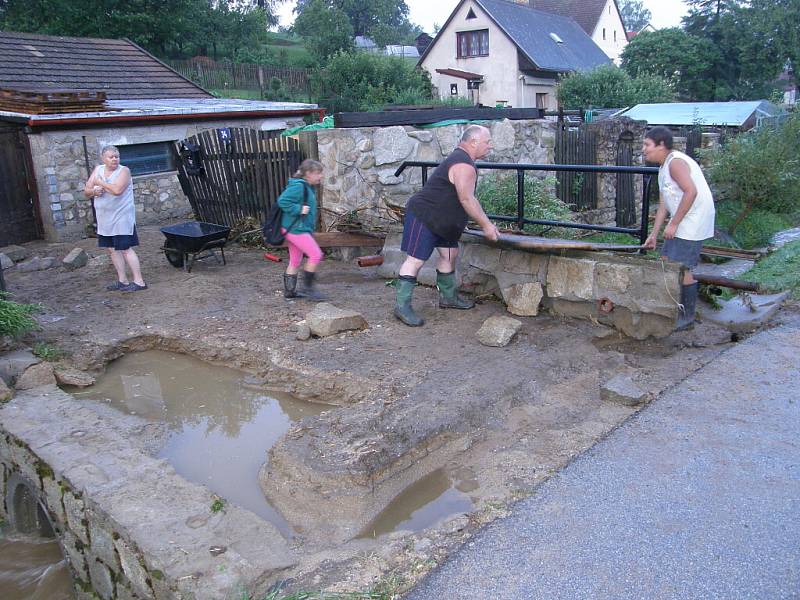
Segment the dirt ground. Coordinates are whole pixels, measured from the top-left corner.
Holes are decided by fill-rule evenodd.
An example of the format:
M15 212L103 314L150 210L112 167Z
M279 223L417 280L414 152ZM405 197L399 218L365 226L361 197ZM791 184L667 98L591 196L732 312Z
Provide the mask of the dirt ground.
M658 340L633 341L602 325L548 316L521 317L522 330L507 348L488 348L480 345L474 335L486 317L505 313L503 304L489 299L470 311L438 310L434 289L418 288L414 302L428 323L422 328L408 328L392 318L393 290L369 268L327 259L320 268L321 289L336 306L360 311L370 325L365 331L300 341L294 327L314 305L306 300L285 301L281 292L284 265L263 260L263 251L228 245L226 267L209 260L196 265L191 274L170 266L160 249L164 238L157 227L141 227L139 253L149 290L134 293L106 292L105 285L115 280L113 268L91 239L74 244L29 243L30 255L64 257L72 247L82 246L94 257L86 267L70 272L62 268L30 273L6 271L6 285L17 301L42 303L42 330L33 335L68 352L73 365L95 373L124 352L152 347L179 351L250 372L258 383L336 406L318 417L300 421L273 450L272 465L263 475L278 491L270 498L299 532L293 544L305 558L286 577L286 590L354 591L379 588L389 595L406 590L480 526L507 513L509 506L629 417L635 409L601 401L600 386L616 374L628 373L652 398L712 360L732 342L728 331L701 323L694 330ZM415 534L400 532L375 540L354 540L352 534L407 485L438 468L469 473L474 511ZM342 508L341 520L331 525L331 509L342 504L367 511L360 515Z

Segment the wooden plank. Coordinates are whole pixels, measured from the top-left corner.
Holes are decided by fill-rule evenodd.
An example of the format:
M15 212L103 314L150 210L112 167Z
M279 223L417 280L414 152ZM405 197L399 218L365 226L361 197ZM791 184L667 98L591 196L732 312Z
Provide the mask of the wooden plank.
M363 113L351 112L334 113L334 126L338 128L347 128L381 126L427 124L452 119L481 120L497 120L506 119L515 120L543 118L544 109L532 108L455 107L451 108L424 109L416 110L370 112Z
M563 249L586 251L611 251L634 252L641 249L641 245L630 245L603 243L595 243L577 240L570 240L513 234L501 233L497 242L522 249L541 250L565 250ZM464 233L478 237L484 237L484 233L478 230L466 229Z

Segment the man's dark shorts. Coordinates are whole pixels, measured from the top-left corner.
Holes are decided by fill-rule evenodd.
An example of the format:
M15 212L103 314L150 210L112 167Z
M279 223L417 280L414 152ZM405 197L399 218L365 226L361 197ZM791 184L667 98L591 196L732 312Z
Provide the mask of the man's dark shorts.
M662 247L661 255L671 260L682 264L689 268L693 268L697 266L699 259L701 249L703 244L703 240L689 240L678 238L674 238L665 240Z
M410 256L424 261L430 258L435 248L458 248L458 241L452 242L444 239L430 231L423 222L416 218L410 211L406 211L401 249Z
M98 247L105 248L112 248L117 251L124 251L129 249L134 246L139 246L139 241L135 225L134 227L132 235L119 235L109 236L97 235Z

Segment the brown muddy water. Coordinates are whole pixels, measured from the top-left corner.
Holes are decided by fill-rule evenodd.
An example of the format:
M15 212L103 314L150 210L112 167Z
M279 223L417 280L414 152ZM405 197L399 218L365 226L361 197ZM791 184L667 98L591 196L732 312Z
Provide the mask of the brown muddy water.
M59 546L55 540L12 533L0 528L0 597L4 600L69 600L73 598L69 572Z
M120 410L149 420L165 422L169 430L166 442L156 456L169 461L178 473L188 480L202 484L227 501L249 510L276 526L284 536L292 537L292 528L265 499L258 482L258 471L266 459L268 450L289 428L291 423L305 417L319 414L331 406L297 400L289 396L248 387L246 374L229 368L216 366L182 354L152 350L128 354L111 363L95 385L73 394L77 397L105 402Z

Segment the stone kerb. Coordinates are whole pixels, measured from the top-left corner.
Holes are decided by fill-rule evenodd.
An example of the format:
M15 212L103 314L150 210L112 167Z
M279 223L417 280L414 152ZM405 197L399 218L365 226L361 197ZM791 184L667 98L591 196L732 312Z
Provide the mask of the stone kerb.
M387 206L404 206L409 197L422 186L422 170L418 167L407 168L398 178L393 174L405 160L440 161L455 148L466 125L460 124L428 129L418 129L411 126L398 126L379 128L328 129L317 131L317 148L319 159L325 167L325 177L322 183L323 191L324 219L332 220L331 213L339 215L357 210L358 218L366 229L374 228L385 229L387 223L396 222ZM554 155L556 123L545 120L511 121L505 120L489 124L494 143L494 151L487 159L493 162L552 163Z
M162 600L176 598L226 598L243 593L262 594L274 575L295 563L293 553L277 530L251 513L230 505L215 513L210 509L215 497L206 488L181 479L167 463L144 454L133 442L142 423L131 423L130 437L123 437L120 418L113 422L52 385L20 394L0 410L0 517L9 518L7 482L16 473L27 481L47 511L71 570L77 598L133 598ZM222 551L212 555L208 550L215 545Z

